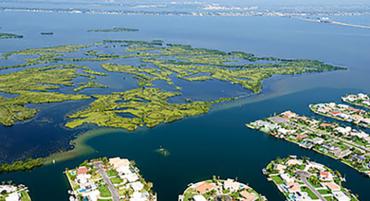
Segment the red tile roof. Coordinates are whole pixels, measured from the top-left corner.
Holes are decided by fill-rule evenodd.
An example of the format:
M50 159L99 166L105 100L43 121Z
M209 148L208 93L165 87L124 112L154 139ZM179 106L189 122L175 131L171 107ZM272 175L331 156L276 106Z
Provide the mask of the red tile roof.
M88 171L87 167L83 166L82 166L78 168L77 173L78 175L82 174L86 174Z
M203 194L211 190L217 186L213 183L203 182L205 183L203 183L198 186L197 186L195 190L201 194Z

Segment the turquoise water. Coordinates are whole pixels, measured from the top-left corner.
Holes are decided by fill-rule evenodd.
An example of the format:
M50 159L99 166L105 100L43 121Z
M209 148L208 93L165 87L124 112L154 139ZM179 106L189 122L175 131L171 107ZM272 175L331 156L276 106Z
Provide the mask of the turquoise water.
M2 12L0 15L2 31L19 33L25 36L23 40L0 40L0 52L37 47L66 44L81 44L95 42L105 39L121 39L144 40L161 39L171 43L182 43L200 47L224 50L238 50L255 53L259 56L271 56L287 58L297 58L318 59L329 63L348 67L348 71L343 71L295 76L276 76L266 81L263 93L232 103L219 106L208 114L197 117L188 118L174 123L162 125L153 129L142 129L134 133L115 132L90 139L87 143L95 149L94 153L61 163L36 169L30 172L5 174L0 175L0 180L13 180L27 185L34 200L67 200L68 183L62 172L67 167L74 167L86 159L101 156L122 156L136 161L145 178L153 182L159 200L172 201L185 189L187 184L216 175L235 178L250 185L271 200L283 200L282 194L262 175L261 170L270 160L292 154L309 157L339 171L346 176L347 181L346 186L359 195L361 200L370 199L370 180L348 167L334 160L300 148L296 145L269 137L259 132L246 128L244 124L288 109L311 116L316 116L309 112L307 105L314 102L329 101L338 101L341 95L351 92L370 92L370 56L370 30L357 29L346 27L329 26L285 18L267 17L212 17L116 16ZM11 154L11 150L24 150L34 142L39 145L33 148L45 153L55 145L66 146L67 142L80 131L66 131L60 125L48 126L40 123L36 120L10 128L0 128L0 137L8 137L1 141L1 154ZM87 33L88 28L120 26L138 28L140 32L130 33ZM57 109L45 108L45 115L55 122L63 122L64 113ZM215 88L222 87L223 83L212 83L201 87L191 95L196 96L211 87L210 93L218 93ZM161 145L171 152L170 157L162 157L155 152ZM117 89L133 86L122 86L109 80L104 81ZM54 36L40 36L41 31L54 31ZM65 107L72 110L80 105L66 102ZM7 147L5 142L12 138L20 140ZM361 18L361 22L370 21L370 18ZM356 18L347 18L346 20L356 22Z

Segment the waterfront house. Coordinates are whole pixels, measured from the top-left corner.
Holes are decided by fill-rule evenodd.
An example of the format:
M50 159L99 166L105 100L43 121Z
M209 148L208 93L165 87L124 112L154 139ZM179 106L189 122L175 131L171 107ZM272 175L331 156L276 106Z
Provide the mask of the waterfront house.
M113 169L117 169L122 166L128 166L130 165L130 161L127 159L122 159L118 157L114 157L116 158L111 158L109 159L109 163L115 168Z
M299 141L304 139L308 137L306 134L297 134L296 136L296 140L298 140Z
M269 122L260 120L258 121L256 121L256 126L260 127L265 128L269 131L277 129L279 127L275 124L273 124Z
M84 166L82 166L78 168L77 171L77 175L80 175L87 174L88 170L88 168Z
M13 192L9 194L5 199L5 201L18 201L22 200L19 198L21 198L20 193L16 192Z
M202 195L194 195L193 198L194 201L207 201L207 199Z
M311 140L314 144L318 144L319 145L323 144L325 140L321 138L317 137L316 137Z
M280 174L280 176L284 181L286 183L290 183L294 182L294 178L290 177L287 173L284 173Z
M224 189L227 189L233 192L238 191L240 187L240 183L239 182L235 182L233 179L229 179L225 180L223 185Z
M301 192L300 191L300 184L296 182L289 182L291 183L287 183L289 193Z
M270 117L269 120L277 124L286 123L288 122L288 119L277 116L273 116L275 117Z
M323 181L332 181L333 179L333 175L328 171L321 171L320 174L320 180Z
M133 190L138 192L142 190L144 188L144 184L143 184L139 181L135 181L137 182L130 183L130 187L131 186Z
M340 191L336 191L338 192L334 192L333 195L338 201L351 201L351 198L349 197L344 193Z
M125 174L121 176L122 179L126 179L127 181L131 183L136 181L140 179L139 178L138 175L134 173L129 173L131 174Z
M216 188L216 185L213 183L206 182L202 182L200 185L196 186L195 190L200 194L203 194Z
M302 161L300 160L294 159L290 159L285 163L289 166L296 165L301 165L302 163Z
M131 196L129 201L148 201L149 193L147 192L136 192L138 191L134 192Z
M286 111L281 114L284 116L284 117L289 119L297 116L298 115L290 111Z
M340 159L345 157L351 154L353 152L348 149L344 150L342 150L339 148L337 149L336 149L332 152L336 157Z
M281 164L277 164L275 167L276 171L277 169L279 173L283 173L286 168L286 166Z
M333 192L336 192L340 190L341 189L340 186L333 182L323 182L322 184L328 188Z
M244 199L241 201L254 201L258 199L256 198L258 198L256 194L252 192L248 192L247 190L244 190L240 192L240 194Z

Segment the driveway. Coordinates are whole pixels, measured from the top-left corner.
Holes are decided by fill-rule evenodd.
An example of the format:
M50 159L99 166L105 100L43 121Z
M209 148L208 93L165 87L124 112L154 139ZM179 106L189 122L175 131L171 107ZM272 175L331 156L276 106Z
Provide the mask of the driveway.
M109 178L103 167L102 163L101 162L98 162L94 163L94 164L96 168L97 168L98 172L102 177L105 183L106 185L107 183L108 188L111 193L113 200L114 201L119 201L119 194L117 190Z

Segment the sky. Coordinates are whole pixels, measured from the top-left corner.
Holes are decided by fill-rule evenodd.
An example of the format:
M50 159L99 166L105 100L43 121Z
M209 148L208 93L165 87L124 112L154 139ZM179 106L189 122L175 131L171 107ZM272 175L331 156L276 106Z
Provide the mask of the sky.
M114 5L120 3L133 4L137 5L144 4L158 4L169 3L174 2L180 6L184 3L197 4L219 4L223 6L239 6L244 7L253 6L257 6L261 8L267 8L292 7L296 6L299 7L319 7L332 8L340 7L344 8L349 7L357 7L361 8L363 6L370 7L370 0L0 0L0 4L5 2L10 3L35 2L37 4L45 2L48 3L55 3L55 2L64 4L67 3L74 3L90 5L98 3L108 4L111 3L115 3L111 5Z
M348 5L355 4L370 4L370 0L22 0L20 1L37 2L43 2L41 1L50 2L84 2L88 3L105 2L128 3L150 3L173 2L191 2L214 3L218 3L236 5L254 5L258 4L265 5L269 4L272 5L326 5L333 5L344 4ZM0 0L0 2L13 2L17 0Z

